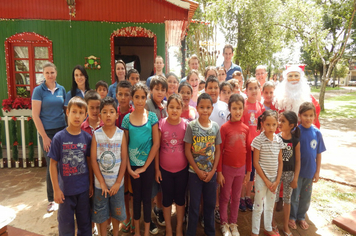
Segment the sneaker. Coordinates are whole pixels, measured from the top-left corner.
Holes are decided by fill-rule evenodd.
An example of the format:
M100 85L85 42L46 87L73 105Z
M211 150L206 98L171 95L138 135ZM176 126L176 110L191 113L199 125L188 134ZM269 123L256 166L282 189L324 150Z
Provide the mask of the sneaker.
M220 217L219 206L217 206L214 211L215 219L216 223L219 223L220 225Z
M165 226L166 225L165 223L164 214L163 216L163 211L158 209L159 208L155 207L154 206L153 211L157 219L157 223L161 226Z
M253 203L251 199L252 198L246 198L245 200L246 206L248 209L252 211L253 209Z
M150 233L154 235L158 233L158 229L155 223L151 220L150 225Z
M222 236L232 236L231 232L229 228L229 225L225 223L226 224L222 224L220 227L222 234Z
M202 227L204 228L205 227L204 222L204 217L201 217L201 218L200 222Z
M240 211L245 212L246 212L246 204L245 199L240 198L240 203L239 207Z
M279 212L283 210L283 198L281 197L279 197L279 200L276 205L276 211Z
M234 236L240 236L239 232L238 231L237 224L230 224L229 227L230 227L231 235Z
M50 213L58 209L58 204L57 204L54 202L49 202L47 206L47 212Z

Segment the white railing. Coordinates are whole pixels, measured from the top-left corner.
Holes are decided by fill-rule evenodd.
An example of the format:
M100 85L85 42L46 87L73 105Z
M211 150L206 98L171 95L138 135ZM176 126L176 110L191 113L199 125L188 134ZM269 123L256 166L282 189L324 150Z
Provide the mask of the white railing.
M11 142L10 138L9 121L11 121L13 116L5 116L0 118L3 122L4 120L5 128L6 149L7 161L7 166L8 168L12 168L11 162L12 158L11 153L11 146L10 142ZM26 147L26 143L25 136L26 138L25 129L25 122L28 118L30 116L15 116L20 122L21 131L22 157L23 168L27 168ZM38 167L42 167L42 149L39 140L39 135L37 131L36 130L37 135L38 153ZM20 160L20 156L18 160L19 161L15 161L15 167L19 169ZM4 158L6 157L3 157L3 160L0 161L0 168L4 168ZM31 167L35 167L35 163L34 160L30 162ZM1 150L2 152L2 147Z

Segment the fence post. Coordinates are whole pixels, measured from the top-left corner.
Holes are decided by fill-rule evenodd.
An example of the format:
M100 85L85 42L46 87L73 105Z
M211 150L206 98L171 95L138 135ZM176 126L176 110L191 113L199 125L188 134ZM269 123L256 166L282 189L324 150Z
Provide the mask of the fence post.
M6 143L6 147L7 151L6 149L7 154L8 168L11 168L11 157L10 144L9 127L9 117L7 116L4 117L5 123L5 129Z
M21 134L22 142L22 146L23 168L26 168L27 166L26 151L26 147L25 130L25 117L23 116L20 117L21 123Z
M37 135L38 151L38 167L42 167L42 150L41 145L39 139L39 134L37 131Z

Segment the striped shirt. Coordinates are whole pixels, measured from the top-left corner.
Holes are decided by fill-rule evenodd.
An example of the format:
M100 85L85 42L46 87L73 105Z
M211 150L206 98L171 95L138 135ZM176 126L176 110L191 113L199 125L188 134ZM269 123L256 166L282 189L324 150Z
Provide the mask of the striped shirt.
M102 127L94 132L94 136L96 140L97 144L97 160L99 167L101 173L103 177L108 188L110 188L114 185L116 181L118 176L121 163L121 146L124 132L120 128L115 127L116 131L112 138L107 137ZM95 180L94 184L96 188L101 189L100 183L95 175ZM124 179L122 179L120 187L123 185Z
M250 145L260 151L259 165L260 165L266 177L272 182L276 180L278 168L278 157L280 150L284 147L282 139L277 135L275 133L273 136L273 141L269 140L266 136L264 130L261 134L256 137Z

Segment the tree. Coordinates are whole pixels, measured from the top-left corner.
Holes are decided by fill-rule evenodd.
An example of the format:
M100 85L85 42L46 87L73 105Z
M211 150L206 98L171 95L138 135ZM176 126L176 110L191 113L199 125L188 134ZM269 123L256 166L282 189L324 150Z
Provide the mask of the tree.
M356 0L348 0L344 1L334 0L316 0L312 1L291 0L284 3L285 14L283 14L283 18L280 25L286 29L287 33L292 34L303 41L304 49L310 52L313 58L319 58L323 66L323 71L321 81L321 87L319 99L321 110L324 110L325 89L331 77L333 70L344 54L346 46L350 43L349 39L352 32L352 28L356 10Z

